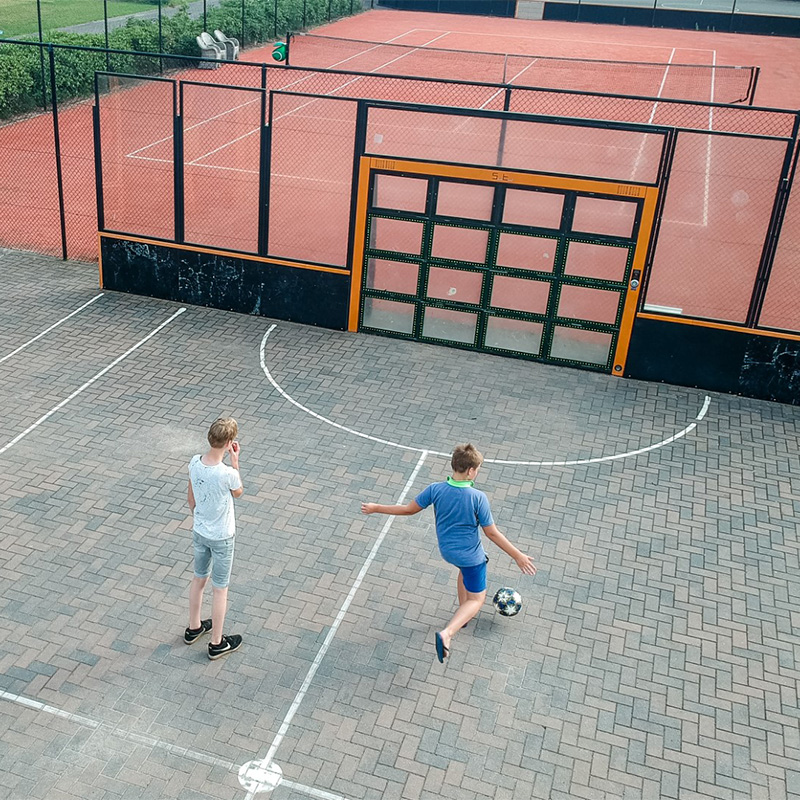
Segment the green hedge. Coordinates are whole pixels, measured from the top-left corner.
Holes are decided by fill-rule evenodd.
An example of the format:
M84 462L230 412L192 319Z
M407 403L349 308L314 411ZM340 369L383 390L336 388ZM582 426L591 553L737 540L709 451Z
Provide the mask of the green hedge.
M138 75L158 74L162 64L167 71L174 60L136 54L132 52L162 53L193 58L199 56L196 39L203 28L203 19L190 19L185 4L175 15L162 15L162 36L159 44L158 21L129 20L125 26L109 31L109 48L125 53L111 53L55 48L54 53L58 102L90 96L93 92L95 71L107 70ZM287 32L315 26L334 18L356 13L362 9L361 0L279 0L275 19L275 0L244 0L244 31L243 27L242 0L222 0L221 4L207 10L207 30L221 29L226 35L238 38L244 46L283 38ZM43 50L44 77L39 46L0 43L0 119L42 108L44 100L50 105L49 55ZM81 34L54 32L47 36L52 43L103 49L105 45L105 34Z

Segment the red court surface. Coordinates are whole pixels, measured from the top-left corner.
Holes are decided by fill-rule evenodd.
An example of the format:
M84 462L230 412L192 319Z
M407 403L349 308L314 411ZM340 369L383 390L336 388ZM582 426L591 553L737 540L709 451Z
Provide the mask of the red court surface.
M501 53L512 52L544 56L716 65L758 65L762 68L756 96L757 105L800 106L800 54L794 41L765 37L376 10L321 27L313 32L339 37ZM344 266L348 220L343 199L350 196L354 102L284 99L285 110L298 123L290 129L274 130L270 222L270 254L314 260ZM252 251L257 229L258 104L247 98L235 103L206 87L186 92L186 241ZM127 119L111 110L114 120L103 140L104 185L107 208L106 228L171 237L172 170L169 104L165 94L157 104L129 102ZM0 215L12 220L10 245L59 253L52 128L48 114L0 127L0 149L13 163L11 174L27 176L25 182L3 187ZM96 214L90 101L61 111L60 117L67 235L71 258L96 259ZM441 95L422 95L417 84L396 85L385 96L366 80L285 72L270 58L271 47L243 53L245 60L268 63L268 87L340 97L373 96L452 105ZM177 76L183 79L258 85L258 70L227 66L213 72L193 70ZM501 109L503 98L485 90L465 88L461 103ZM479 140L460 119L452 122L453 133L481 148ZM338 68L386 72L392 65L356 63L352 58ZM330 63L314 66L333 66L343 59L332 54Z

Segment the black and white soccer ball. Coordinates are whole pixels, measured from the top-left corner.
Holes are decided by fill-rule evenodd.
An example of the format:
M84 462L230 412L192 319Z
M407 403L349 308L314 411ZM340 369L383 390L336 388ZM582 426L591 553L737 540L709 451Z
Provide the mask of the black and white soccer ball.
M504 587L499 589L494 596L493 600L493 604L497 612L502 615L508 617L515 616L521 610L522 604L522 599L519 593L515 589Z

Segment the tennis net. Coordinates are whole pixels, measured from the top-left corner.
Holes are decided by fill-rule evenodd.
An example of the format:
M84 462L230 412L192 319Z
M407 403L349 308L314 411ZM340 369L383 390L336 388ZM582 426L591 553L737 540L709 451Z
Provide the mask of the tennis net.
M407 76L421 76L453 80L475 81L541 88L559 89L710 102L752 104L759 68L754 66L732 66L599 60L458 50L339 38L315 34L290 34L289 61L292 65L320 69L337 67L349 70Z

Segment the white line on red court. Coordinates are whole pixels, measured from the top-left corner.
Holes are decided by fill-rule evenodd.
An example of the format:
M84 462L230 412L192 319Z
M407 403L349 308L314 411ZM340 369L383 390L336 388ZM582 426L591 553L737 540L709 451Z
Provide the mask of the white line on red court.
M93 384L115 366L153 337L166 326L186 310L182 307L143 338L92 377L76 390L29 426L0 449L0 454L4 453L48 419L72 400Z
M666 45L654 43L650 44L635 44L627 42L617 42L602 40L583 40L572 38L563 38L494 33L489 31L480 33L472 31L451 31L444 31L445 35L472 36L480 39L493 38L527 39L538 42L542 41L557 42L569 46L575 43L595 45L599 48L611 46L638 48L651 50L656 49L670 49L672 45ZM708 48L681 47L677 49L699 52L713 52ZM433 33L442 32L441 29L422 29L415 30ZM547 56L553 58L571 58L571 56L562 54ZM544 55L539 53L530 55ZM494 51L480 51L484 52L496 52ZM513 55L526 55L517 53Z
M58 327L69 319L101 298L104 293L100 293L76 309L29 340L1 358L0 359L0 364L17 354L34 342L41 338L51 331Z

